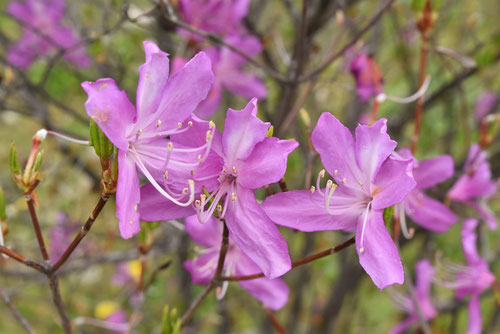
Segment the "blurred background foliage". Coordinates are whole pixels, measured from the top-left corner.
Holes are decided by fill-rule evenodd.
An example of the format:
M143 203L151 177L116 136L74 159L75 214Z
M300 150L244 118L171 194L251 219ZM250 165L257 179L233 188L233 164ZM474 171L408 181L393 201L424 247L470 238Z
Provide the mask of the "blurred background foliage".
M88 138L88 122L84 107L87 96L80 86L81 81L112 77L134 102L139 67L143 62L142 40L152 40L171 55L192 56L193 52L186 43L158 13L131 22L124 15L124 7L132 18L154 6L148 1L67 0L67 21L90 39L87 50L94 62L88 70L77 69L65 61L52 62L50 57L39 58L24 75L2 63L0 69L2 76L0 104L0 183L6 195L9 232L6 243L31 258L39 258L38 250L23 195L13 182L7 165L10 143L15 142L21 163L28 157L33 134L43 126L81 138ZM493 0L441 0L439 4L437 22L431 35L428 71L432 79L427 96L417 157L421 159L447 153L454 157L456 172L460 171L470 145L478 139L478 124L473 115L476 98L484 91L500 92L499 68L500 52L500 2ZM291 289L289 303L275 315L290 333L385 333L405 316L392 303L386 292L380 292L359 266L353 247L294 270L284 276ZM129 317L134 311L128 300L135 287L134 282L121 285L112 282L119 265L138 258L138 238L121 240L113 203L109 203L80 248L61 273L62 295L71 318L83 317L104 318L115 308L125 309ZM76 223L85 221L98 198L100 165L91 148L50 138L43 142L44 160L41 170L42 182L37 189L39 218L47 241L61 211ZM411 0L398 0L362 40L364 50L373 54L384 75L384 88L389 95L404 96L416 91L420 48L420 40L414 24L416 14ZM164 222L154 230L154 247L147 260L149 271L170 259L172 265L160 272L147 292L136 333L159 333L164 305L175 307L182 313L202 288L192 284L181 263L193 255L194 246L185 233L173 224ZM273 328L258 302L232 282L224 299L218 302L211 294L197 312L185 333L272 333ZM7 292L18 309L41 334L61 332L44 277L8 259L0 259L0 287ZM362 115L371 109L370 103L361 103L354 90L354 81L341 59L322 73L304 105L313 128L321 112L330 112L353 129ZM248 20L261 35L266 49L280 71L287 70L297 30L282 1L253 0ZM385 1L337 1L339 8L344 8L344 26L340 29L333 10L312 40L306 69L314 69L328 53L346 43ZM460 242L460 225L456 224L445 234L437 235L418 230L413 240L401 242L402 259L411 274L415 262L422 257L434 258L436 250L445 260L464 263ZM301 233L282 228L293 260L335 245L347 238L340 232ZM298 139L302 145L290 156L286 178L289 189L304 189L307 149L307 125L300 116L282 137ZM380 116L388 118L389 134L398 141L399 148L409 145L413 128L414 104L402 105L388 101L380 106ZM466 307L440 314L430 325L434 333L464 333L467 321ZM270 90L268 99L259 102L259 117L277 123L283 87L257 69ZM488 231L481 226L482 253L491 261L491 270L500 278L498 231ZM484 330L489 333L500 332L497 298L490 292L481 300ZM20 25L5 14L6 0L0 0L0 30L3 46L20 37ZM227 107L237 109L245 106L246 100L226 94L214 120L221 131ZM5 306L0 304L0 333L17 333L22 331ZM500 147L497 137L489 150L494 178L500 176ZM436 288L434 296L439 306L448 303L453 297L452 291ZM430 192L442 196L454 181L449 180ZM463 216L472 215L471 208L453 204L454 209ZM106 332L95 327L83 325L78 328L83 333ZM439 52L443 48L454 50L462 59ZM139 279L133 263L127 267L133 279ZM500 202L497 196L492 201L492 209L500 211ZM317 158L312 179L322 167ZM302 1L289 1L299 10ZM5 46L1 47L0 55L5 56Z

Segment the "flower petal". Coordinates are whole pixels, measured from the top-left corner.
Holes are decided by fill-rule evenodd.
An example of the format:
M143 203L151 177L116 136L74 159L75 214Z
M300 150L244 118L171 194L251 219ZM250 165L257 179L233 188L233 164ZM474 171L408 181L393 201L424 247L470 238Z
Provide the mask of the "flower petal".
M408 160L398 159L391 156L384 162L376 176L374 184L376 188L371 190L374 194L373 203L373 210L380 210L389 207L402 201L408 194L415 187L416 183L412 176L413 162L412 160Z
M141 200L140 186L139 179L136 169L135 163L128 159L126 151L118 150L118 178L116 194L117 217L119 220L119 227L121 235L124 239L128 239L140 231L140 227L138 207Z
M446 232L459 218L446 206L442 203L427 196L419 189L414 189L408 196L405 202L405 210L409 217L418 224L431 231L438 233Z
M168 54L160 50L156 44L152 42L146 41L144 43L145 56L146 60L144 64L139 67L139 80L137 90L137 123L141 125L141 118L143 119L156 112L169 78L169 61Z
M85 105L87 113L99 126L111 142L117 147L122 150L127 150L128 146L127 133L128 127L132 124L135 117L135 112L134 107L127 97L126 93L117 87L113 79L100 79L95 82L85 82L81 85L88 95Z
M407 328L413 324L418 322L418 317L413 315L409 317L398 323L395 327L388 332L388 334L403 334Z
M186 270L191 274L192 279L194 283L202 285L207 285L210 281L214 275L217 267L218 260L218 256L219 252L216 250L212 250L197 257L191 260L185 261L183 265Z
M258 300L265 306L273 310L277 310L283 307L288 302L289 289L285 281L279 278L274 279L258 278L258 279L238 281L238 283L254 297ZM260 271L258 266L249 258L245 255L243 253L236 264L235 275L248 275L257 273Z
M140 195L141 201L139 207L140 219L144 221L164 221L183 218L194 214L195 210L191 206L185 207L179 206L167 199L156 190L152 184L146 184L140 188Z
M468 323L467 334L480 334L482 330L481 308L480 307L480 298L479 294L473 294L469 300L468 309Z
M331 215L326 212L324 197L320 194L318 189L313 195L310 190L298 190L279 193L269 197L262 203L262 207L271 220L277 224L306 232L329 230L344 230L351 231L355 229L358 217L363 211L354 209L342 215ZM337 190L333 196L332 201L340 206L344 206L353 203L337 195Z
M462 227L461 237L462 241L462 246L464 254L468 264L474 264L480 261L483 261L479 255L477 249L476 242L477 244L477 239L476 228L479 222L475 219L470 218L465 220Z
M165 127L169 129L176 127L179 122L183 122L190 114L194 112L199 103L206 98L214 79L209 58L204 52L199 52L181 69L171 76L165 88L154 119L149 122L152 126L156 126L157 119L160 119Z
M384 224L381 211L376 210L372 210L368 216L364 232L364 238L361 244L361 240L363 225L363 216L359 217L356 233L356 247L361 265L371 278L374 284L382 290L386 287L393 284L403 284L404 280L404 274L401 261L396 247ZM363 248L363 253L359 250Z
M230 200L225 217L230 236L245 254L257 264L264 273L267 278L275 278L282 275L291 268L291 264L285 239L281 235L279 230L257 203L253 191L237 185L235 202Z
M373 182L380 168L384 162L391 154L397 145L395 141L391 140L387 132L387 119L380 119L370 126L362 125L358 125L355 132L356 136L355 151L356 160L359 167L367 178L363 181L367 182Z
M234 94L248 98L264 98L268 95L267 87L261 79L254 75L249 74L233 69L230 75L227 75L222 79L222 83L225 88Z
M221 245L223 228L222 224L219 220L212 216L206 223L200 223L196 215L186 217L185 222L185 227L186 231L194 242L198 243L197 244L206 248L214 248L219 249Z
M328 173L334 177L338 184L341 184L344 178L346 179L345 186L352 187L356 190L360 188L359 182L363 180L364 176L357 165L354 150L354 140L350 132L337 118L326 112L321 115L315 128L312 133L311 139L316 151L320 154L321 160Z
M425 189L436 185L453 176L454 170L454 163L452 158L448 155L442 155L437 157L420 161L417 166L413 170L413 175L419 189Z
M279 181L284 176L287 166L287 157L298 145L297 141L285 140L280 140L274 137L268 137L256 145L250 156L245 161L238 160L234 163L238 173L237 182L246 188L253 189L257 189L269 184Z
M226 164L233 165L237 159L244 160L252 153L256 144L262 141L266 136L270 123L263 122L256 116L257 112L257 99L252 99L243 110L239 111L238 110L228 109L222 138L223 151L226 157L225 160Z
M430 296L430 289L435 272L434 268L428 260L419 260L415 266L416 274L415 292L418 303L423 315L427 319L431 319L435 317L437 313L432 303Z
M490 230L496 230L497 228L497 224L498 224L496 216L488 206L486 202L486 199L479 199L475 201L471 201L465 202L475 209L478 213L486 222L487 223Z

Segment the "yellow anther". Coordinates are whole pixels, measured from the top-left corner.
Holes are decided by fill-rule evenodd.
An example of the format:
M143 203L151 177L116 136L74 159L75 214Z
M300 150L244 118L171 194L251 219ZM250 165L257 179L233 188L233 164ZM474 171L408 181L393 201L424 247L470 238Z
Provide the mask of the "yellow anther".
M143 132L142 128L141 130L140 128L137 132L137 135L140 136Z
M164 178L167 179L168 179L168 171L165 171L163 175Z
M133 220L129 220L129 224L133 224L134 223Z
M360 253L364 253L365 250L364 247L361 247L359 250Z
M200 155L198 155L197 159L199 164L200 163L202 162L202 158L201 153Z
M237 173L237 170L235 166L232 167L232 172L235 173Z
M171 142L170 141L167 145L167 149L169 150L173 150L173 143Z
M338 170L336 170L338 169L334 170L334 175L335 177L338 173Z
M313 195L316 189L316 187L315 186L311 186L310 189L310 190Z
M179 122L177 125L178 128L180 129L182 127L182 123Z
M138 210L138 203L135 203L134 206L134 211L137 212Z
M200 205L201 207L201 201L199 200L195 200L195 206L199 207Z
M160 128L158 127L160 127L162 123L161 120L158 120L156 124L156 127Z
M236 193L232 193L231 196L231 200L234 201L236 200Z
M209 121L209 129L213 129L215 127L215 123L213 121Z
M342 183L345 184L346 184L346 180L345 176L342 180Z
M189 127L193 126L193 122L191 121L189 121L188 124Z
M325 174L325 169L322 169L319 174L320 174L320 177L323 178Z
M188 193L189 192L188 188L183 188L182 193L184 195Z
M360 186L363 186L364 185L363 182L359 181Z
M217 207L217 209L220 213L222 210L222 205L218 204Z
M210 130L206 132L206 142L209 142L212 134L212 133Z

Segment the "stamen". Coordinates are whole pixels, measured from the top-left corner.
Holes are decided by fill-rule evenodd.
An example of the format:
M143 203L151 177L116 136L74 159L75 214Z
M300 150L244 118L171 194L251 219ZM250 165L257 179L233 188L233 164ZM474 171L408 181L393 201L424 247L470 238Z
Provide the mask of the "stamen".
M182 123L179 122L177 125L177 126L179 129L182 128Z
M338 173L338 170L336 170L338 169L334 170L334 175L335 177Z
M234 202L236 199L236 193L233 192L231 195L231 200Z
M316 183L316 188L318 189L319 193L323 194L323 192L322 192L320 184L321 178L323 178L325 174L325 170L323 168L318 174L317 180Z
M364 253L365 250L363 246L364 246L364 238L365 230L367 222L368 214L371 208L372 202L370 201L367 206L364 215L363 222L360 240L360 246L359 251L360 253Z
M159 128L161 126L162 122L161 120L158 120L156 124L156 127Z
M232 167L232 171L235 175L237 172L237 170L235 166Z
M346 184L346 180L345 176L342 180L342 183L345 184Z
M45 138L46 134L50 134L65 140L76 143L85 145L89 145L89 141L84 140L80 140L52 131L48 131L44 129L42 129L37 132L36 136L38 135L39 138L42 138L42 140ZM41 133L42 135L38 134Z
M215 123L213 121L209 121L209 129L213 129L215 127Z
M168 171L165 171L163 175L164 179L168 179Z
M138 136L142 135L143 131L144 130L140 129L137 131L137 136Z
M192 127L193 126L193 122L191 121L189 121L188 124L189 127Z
M431 80L431 76L427 76L425 80L422 84L422 85L417 92L410 96L402 98L398 97L390 96L385 96L381 97L382 101L381 102L385 101L385 99L387 99L397 103L406 104L413 102L417 100L424 95L428 88ZM378 100L380 95L382 95L381 93L377 98Z
M313 195L316 189L316 187L315 186L311 186L310 189L310 190Z
M325 192L328 195L324 196L325 202L325 208L327 212L328 213L332 215L334 214L330 209L330 202L333 194L337 187L337 186L335 183L334 185L332 180L328 180L327 182L327 186Z
M408 230L406 221L406 217L403 205L404 204L400 203L396 205L396 210L398 210L400 224L403 235L406 239L410 239L414 236L415 230L413 227Z

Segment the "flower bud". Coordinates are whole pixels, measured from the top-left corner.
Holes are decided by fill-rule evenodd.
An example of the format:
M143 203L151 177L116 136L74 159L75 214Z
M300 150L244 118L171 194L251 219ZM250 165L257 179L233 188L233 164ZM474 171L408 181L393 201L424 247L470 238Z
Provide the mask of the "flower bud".
M39 152L38 153L35 160L34 166L33 168L34 172L38 172L39 169L41 165L43 158L43 150Z
M112 155L114 150L114 146L105 135L104 133L92 119L90 125L89 145L94 147L95 152L102 160L106 160Z
M19 174L21 171L17 158L17 152L14 143L12 142L11 144L9 158L9 165L10 169L13 174Z
M267 137L272 137L273 135L274 129L273 125L271 125L268 130L266 136Z

